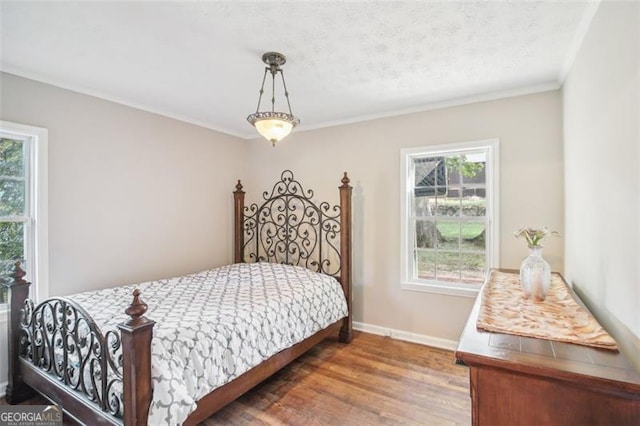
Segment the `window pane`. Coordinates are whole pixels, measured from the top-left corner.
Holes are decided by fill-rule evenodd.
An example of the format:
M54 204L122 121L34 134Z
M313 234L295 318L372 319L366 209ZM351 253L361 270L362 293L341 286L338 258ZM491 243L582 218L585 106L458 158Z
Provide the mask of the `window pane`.
M460 224L458 220L452 219L438 219L437 224L437 234L439 238L439 248L450 250L458 250L460 247Z
M486 257L484 251L479 253L463 253L460 255L462 279L468 282L473 282L482 283L483 281L486 268Z
M9 179L0 178L0 216L21 216L25 214L25 183L23 178L18 180L14 179L8 180Z
M435 200L430 197L424 196L420 196L422 197L417 197L413 198L413 203L414 215L419 218L422 217L428 217L433 216L433 209L432 205L435 205Z
M446 167L444 157L413 157L414 179L414 195L418 197L444 195L446 191Z
M0 304L4 304L8 302L8 291L6 287L4 285L5 279L3 274L1 277L0 275Z
M434 221L426 220L416 220L415 235L416 248L434 248L438 247L442 240L442 237Z
M0 284L1 288L0 295L0 303L6 303L6 290L3 284L11 280L10 274L13 272L13 266L16 261L24 259L24 224L18 223L0 222Z
M458 252L444 252L442 251L437 253L437 279L445 281L460 281L460 261Z
M450 177L449 183L452 185L479 184L484 185L486 182L485 168L486 160L486 152L475 152L473 153L451 155L446 158L446 164L447 172Z
M467 196L463 197L461 202L462 208L462 216L481 217L486 217L486 188L477 188L473 190L477 193L482 193L482 196L474 195Z
M464 251L484 251L486 245L485 232L486 224L483 222L463 222L461 225L461 237L462 235L461 248Z
M417 250L415 252L415 263L417 267L416 273L419 278L424 279L435 279L435 274L436 258L435 251Z
M19 259L14 259L16 260L0 261L0 304L7 303L8 301L8 291L4 285L4 283L9 283L14 279L10 276L12 275L15 267L15 262ZM22 269L26 270L28 266L26 261L22 261Z
M460 192L454 189L448 189L448 196L444 197L438 197L436 201L433 209L437 216L450 216L448 217L457 216L460 214L460 199L458 195Z
M13 270L14 261L0 261L0 304L7 303L7 290L4 284L9 282L13 279L10 276Z
M0 176L23 177L24 175L24 167L23 142L4 138L0 138Z
M0 261L14 261L24 259L24 223L6 222L0 222Z

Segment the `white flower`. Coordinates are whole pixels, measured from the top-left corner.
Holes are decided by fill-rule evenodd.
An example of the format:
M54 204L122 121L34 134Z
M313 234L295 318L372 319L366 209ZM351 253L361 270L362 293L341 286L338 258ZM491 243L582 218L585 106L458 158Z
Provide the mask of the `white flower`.
M523 238L526 240L529 247L534 247L541 246L541 241L548 235L561 236L557 231L549 231L546 226L541 228L536 228L528 227L522 228L515 232L514 235L517 238Z

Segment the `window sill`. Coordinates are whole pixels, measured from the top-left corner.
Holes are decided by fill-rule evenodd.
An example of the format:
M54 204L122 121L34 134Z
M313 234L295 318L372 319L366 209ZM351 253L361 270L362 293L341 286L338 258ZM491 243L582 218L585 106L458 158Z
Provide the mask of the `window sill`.
M455 296L473 298L477 297L482 284L457 284L453 283L449 284L445 284L422 282L401 282L401 289L405 290L423 292L444 295Z

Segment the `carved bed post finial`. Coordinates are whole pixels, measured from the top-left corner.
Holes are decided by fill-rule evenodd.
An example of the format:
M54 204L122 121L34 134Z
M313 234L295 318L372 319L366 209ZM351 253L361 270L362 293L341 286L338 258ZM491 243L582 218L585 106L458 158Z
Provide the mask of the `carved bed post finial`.
M124 425L146 425L148 420L148 414L152 396L151 361L151 341L155 322L143 316L149 307L140 299L140 291L136 288L133 293L133 301L125 310L126 314L130 316L130 320L118 325L121 333L121 339L123 350L123 381Z
M125 309L125 313L131 317L130 324L137 324L142 321L141 317L148 310L148 305L142 301L139 297L141 293L139 289L135 289L133 293L134 298L131 304Z
M345 171L342 180L342 184L339 188L340 192L340 223L341 227L340 240L340 262L341 268L340 279L347 301L349 315L344 319L339 334L339 340L346 343L350 342L353 336L352 325L352 264L351 259L352 255L351 251L352 241L352 205L351 201L352 195L352 188L349 184L350 180Z
M345 187L349 187L350 180L346 171L345 170L344 175L341 181L343 185L342 184L341 188Z
M243 262L244 232L244 202L245 192L243 191L243 187L239 179L234 193L234 263L239 263Z
M14 265L14 271L11 275L14 280L4 285L8 290L8 342L9 369L8 374L8 384L6 388L6 400L11 404L19 403L32 397L35 393L29 386L24 383L19 366L20 347L21 313L29 294L29 288L31 284L24 279L26 273L21 266L21 262L17 261Z
M21 268L21 263L22 262L18 261L14 263L14 271L11 275L14 279L14 284L28 284L26 280L24 280L24 276L26 276L26 272Z

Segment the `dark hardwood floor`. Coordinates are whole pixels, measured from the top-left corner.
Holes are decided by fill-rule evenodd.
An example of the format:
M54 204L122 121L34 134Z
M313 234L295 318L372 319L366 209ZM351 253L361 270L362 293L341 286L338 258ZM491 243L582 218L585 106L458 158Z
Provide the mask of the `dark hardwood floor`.
M455 365L453 352L364 333L356 333L353 342L347 346L329 338L258 386L205 421L204 425L381 425L387 424L416 425L470 425L470 405L468 371L466 367ZM40 398L34 398L30 403L44 403Z

